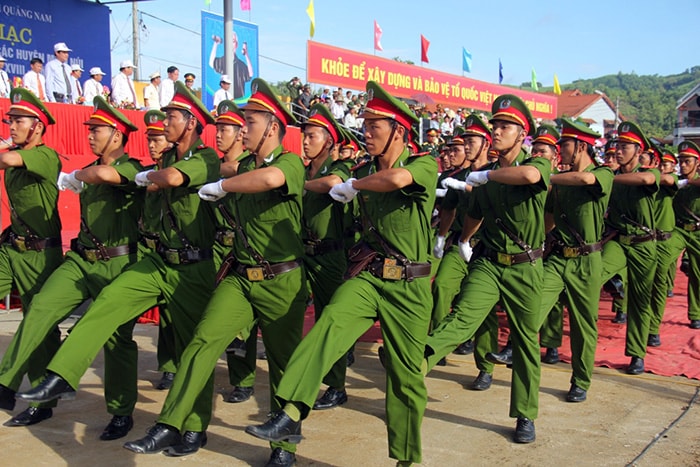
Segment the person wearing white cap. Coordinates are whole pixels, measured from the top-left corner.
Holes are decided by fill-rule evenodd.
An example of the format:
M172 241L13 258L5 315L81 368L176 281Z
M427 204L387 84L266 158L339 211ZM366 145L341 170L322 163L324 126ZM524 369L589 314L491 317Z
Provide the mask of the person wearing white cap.
M25 73L22 79L22 86L30 91L42 101L47 101L46 88L46 83L44 75L41 73L43 69L43 60L38 57L33 57L30 62L30 70Z
M220 89L216 91L213 97L213 104L216 109L219 103L224 100L233 100L233 94L230 90L232 81L229 76L224 74L225 75L221 75L220 84Z
M85 100L83 92L83 88L79 81L82 75L83 69L79 64L73 64L71 67L71 74L70 78L71 82L71 94L73 98L73 103L81 105L85 102Z
M7 98L9 97L11 89L11 85L7 74L5 70L3 69L6 61L4 57L0 56L0 97Z
M84 105L92 106L94 98L103 94L103 84L101 83L102 79L105 74L100 67L93 67L89 69L90 78L84 82L83 89Z
M144 96L144 106L149 109L160 109L159 95L161 80L161 76L159 72L154 72L149 76L150 84L145 87L143 92Z
M131 76L135 67L131 60L122 60L119 66L120 72L112 78L112 94L111 96L113 105L118 108L138 108L139 106Z
M54 50L55 58L49 61L45 66L46 84L46 93L49 102L57 102L68 103L72 102L70 75L71 71L70 67L68 63L69 54L72 50L64 42L54 43Z

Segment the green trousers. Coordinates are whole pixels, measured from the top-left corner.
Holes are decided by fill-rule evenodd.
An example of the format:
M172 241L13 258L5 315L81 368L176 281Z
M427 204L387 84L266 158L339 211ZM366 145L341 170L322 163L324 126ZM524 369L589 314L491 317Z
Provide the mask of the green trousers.
M677 259L685 248L689 263L688 285L687 292L688 320L696 320L700 319L700 231L690 232L676 227L671 238L667 240L665 246L669 251L668 255Z
M463 283L468 273L468 263L461 258L458 247L453 245L445 253L438 267L432 284L433 306L431 321L432 328L435 328L450 312L453 303L460 291Z
M62 262L63 258L62 249L58 247L50 248L39 252L30 250L22 252L16 250L11 244L1 244L0 249L0 297L4 297L12 292L13 286L17 288L22 305L24 321L30 312L30 304L50 275ZM26 372L32 385L36 385L43 379L46 365L60 345L60 331L56 325L47 332L42 341L34 345L34 351L26 357L27 363L19 378ZM0 374L6 373L4 369L12 365L18 343L13 339L5 353L3 360L0 364ZM29 404L36 407L51 407L57 404L53 402L45 404ZM18 390L19 382L16 387L12 386L13 390Z
M421 367L430 319L430 288L429 277L421 278L408 282L403 280L391 281L378 278L365 271L340 286L325 309L319 320L303 340L292 357L276 394L279 403L294 402L302 404L305 408L301 417L306 417L316 399L321 381L335 363L363 333L379 320L386 353L387 374L386 383L386 418L390 458L421 463L421 437L420 430L427 399L427 394Z
M651 295L657 259L657 247L655 241L648 241L631 245L624 245L612 239L604 245L602 255L603 267L602 280L614 276L614 271L618 271L621 264L626 264L627 276L627 284L625 296L627 300L627 322L625 356L645 358L651 315Z
M542 326L540 328L540 346L547 348L556 348L561 347L563 336L563 320L565 299L561 296L560 297L552 308L544 314Z
M663 318L669 290L673 289L673 283L670 279L670 271L676 269L677 260L683 250L676 247L682 243L672 238L681 234L671 232L671 238L664 240L657 240L657 262L651 294L651 309L652 313L650 319L649 334L659 334L661 322Z
M485 320L478 328L474 336L474 358L477 369L493 375L495 365L486 359L486 354L490 352L499 352L498 344L499 326L499 320L496 310L495 306L487 316Z
M84 316L73 329L46 369L63 377L72 387L77 388L82 376L91 364L100 349L121 326L134 321L144 311L154 306L163 298L166 304L165 310L173 324L176 358L189 342L212 290L215 274L212 260L206 260L195 263L180 265L170 265L163 262L162 258L155 253L148 253L144 258L114 279L109 285L103 288ZM136 388L136 346L130 362L133 368L134 392ZM131 375L115 374L115 385L119 377L132 379ZM105 390L112 390L111 382L105 381Z
M273 398L290 357L302 337L304 312L307 296L303 266L282 274L270 280L252 282L236 273L230 274L219 284L205 309L191 341L183 353L175 379L166 399L158 421L184 431L205 431L211 419L214 384L214 368L219 357L233 339L242 331L250 328L252 322L257 318L267 353L272 405L273 412L281 408ZM293 452L296 446L289 443L271 443Z
M544 284L542 290L541 317L543 322L551 310L556 307L562 293L569 310L570 324L570 341L572 356L572 366L573 374L571 382L584 390L589 390L594 366L598 334L597 324L600 293L600 285L598 281L602 270L602 257L600 252L595 252L588 255L568 259L556 254L550 255L544 263Z
M108 261L89 262L70 250L64 262L49 276L41 290L34 298L0 364L0 383L14 390L18 389L25 372L46 373L46 368L56 351L46 357L46 362L36 367L37 349L41 349L48 336L52 336L58 324L69 316L71 312L86 300L97 297L103 289L136 260L138 255L127 255L113 258ZM96 353L104 344L105 364L105 399L109 413L116 415L130 415L133 411L137 396L137 348L132 339L132 330L135 319L121 327L112 329L98 347ZM91 313L89 308L80 323ZM31 381L35 386L40 381Z
M446 317L428 339L426 352L428 369L432 368L438 361L475 332L492 311L497 302L502 304L508 317L513 347L513 374L511 384L510 417L523 417L534 420L538 413L538 396L540 376L540 352L538 337L540 324L541 292L543 284L543 268L541 260L509 266L500 265L482 257L475 260L471 263L468 277L459 299L453 308L453 312Z

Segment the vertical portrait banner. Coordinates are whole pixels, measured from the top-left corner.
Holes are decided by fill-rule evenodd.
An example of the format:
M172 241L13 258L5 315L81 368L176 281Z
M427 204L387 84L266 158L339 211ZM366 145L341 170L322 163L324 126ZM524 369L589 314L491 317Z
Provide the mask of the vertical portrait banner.
M11 82L18 83L25 73L31 70L29 62L36 57L41 58L44 64L54 58L53 44L64 41L71 50L69 64L77 64L87 71L92 67L98 66L109 75L111 70L109 8L103 5L77 0L22 0L24 1L0 2L0 55L6 59L5 69Z
M213 110L213 95L220 87L221 75L226 73L226 65L224 61L224 25L223 16L206 11L202 11L202 101L208 109ZM233 47L234 51L234 75L230 77L232 83L230 90L236 103L240 104L245 103L251 94L251 80L259 75L258 25L234 19Z

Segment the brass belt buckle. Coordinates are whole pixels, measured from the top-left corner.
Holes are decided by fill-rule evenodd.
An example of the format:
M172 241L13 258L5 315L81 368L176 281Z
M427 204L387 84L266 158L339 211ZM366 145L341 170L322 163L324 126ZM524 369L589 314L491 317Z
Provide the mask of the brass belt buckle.
M575 258L579 256L579 249L575 247L565 246L562 249L564 258Z
M469 241L470 247L474 248L475 247L477 246L480 240L479 238L471 237Z
M85 249L87 250L84 250L85 259L91 262L96 262L98 259L97 250Z
M145 236L144 241L145 243L148 248L154 250L157 248L157 243L155 239L146 237Z
M263 268L261 267L247 267L246 270L247 277L249 281L254 282L263 281L264 279L264 275Z
M17 250L21 252L26 252L28 248L25 241L25 237L14 237L14 244Z
M222 232L222 241L221 243L225 246L233 246L234 242L234 232L229 230Z
M687 223L683 225L683 229L687 231L695 231L697 226L695 223Z
M167 261L171 264L180 264L180 255L178 250L166 250L165 253L165 257Z
M404 267L397 265L397 264L395 259L385 258L383 266L382 277L389 280L401 280L403 275Z
M619 238L619 242L624 245L628 246L632 244L632 236L626 235L621 235Z
M497 262L503 265L509 266L512 265L513 259L513 255L508 254L499 252L497 254Z
M316 245L314 244L305 244L304 246L305 254L310 256L314 256L316 253Z

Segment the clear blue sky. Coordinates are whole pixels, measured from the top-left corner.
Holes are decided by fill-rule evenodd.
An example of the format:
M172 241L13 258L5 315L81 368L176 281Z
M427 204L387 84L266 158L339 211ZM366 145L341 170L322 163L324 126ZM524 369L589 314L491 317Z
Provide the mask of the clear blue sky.
M530 81L532 67L536 70L538 82L551 87L555 72L562 86L577 79L593 78L617 72L666 75L679 73L700 63L696 25L692 24L700 15L700 0L651 1L589 0L582 2L545 1L537 2L502 0L498 2L450 1L314 0L316 21L315 41L368 54L373 54L373 19L383 30L382 43L384 50L376 55L386 58L398 57L420 63L420 33L430 41L428 68L458 75L462 74L461 50L464 45L473 55L472 72L464 76L493 83L498 81L498 59L503 63L504 84L516 85ZM200 76L201 60L201 36L155 19L150 15L199 33L202 9L223 13L223 0L213 0L208 8L203 0L152 0L138 2L147 31L141 34L141 78L175 63L182 73L192 71ZM309 0L251 0L252 12L240 12L240 0L233 0L235 18L259 24L260 76L269 81L287 80L296 74L305 80L306 42L309 38L309 21L305 11ZM111 22L112 66L115 71L120 60L131 57L131 4L113 4Z

